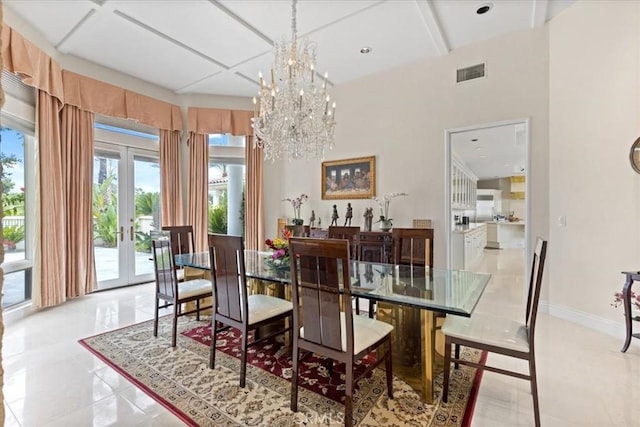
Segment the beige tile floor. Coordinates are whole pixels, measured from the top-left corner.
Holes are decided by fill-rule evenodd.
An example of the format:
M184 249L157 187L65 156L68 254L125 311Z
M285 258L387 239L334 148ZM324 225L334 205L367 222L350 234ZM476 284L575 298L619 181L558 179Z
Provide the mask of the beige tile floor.
M6 426L172 426L181 424L172 414L118 375L77 343L78 339L152 318L152 284L140 286L102 292L27 316L19 312L5 313L7 325L3 339L4 392L6 413ZM620 353L621 340L541 313L539 320L536 339L542 426L640 426L640 413L634 409L640 401L640 340L635 340L626 354ZM484 373L472 426L533 426L532 403L528 382L492 373ZM478 270L492 273L493 277L477 309L509 311L520 315L523 295L523 262L521 250L487 250ZM490 356L490 361L506 367L518 367L526 371L525 363Z

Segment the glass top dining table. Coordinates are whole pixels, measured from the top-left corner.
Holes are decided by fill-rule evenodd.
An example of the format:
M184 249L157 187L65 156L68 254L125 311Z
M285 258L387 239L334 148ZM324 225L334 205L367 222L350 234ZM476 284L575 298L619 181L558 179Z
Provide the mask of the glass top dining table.
M415 266L352 261L351 268L352 283L351 288L352 296L398 305L407 306L430 311L470 317L490 278L489 274L477 273L466 271L428 268ZM271 256L269 252L245 250L245 270L247 278L257 279L287 285L291 282L289 270L275 270L268 261ZM175 265L210 270L209 252L199 252L197 253L175 255Z

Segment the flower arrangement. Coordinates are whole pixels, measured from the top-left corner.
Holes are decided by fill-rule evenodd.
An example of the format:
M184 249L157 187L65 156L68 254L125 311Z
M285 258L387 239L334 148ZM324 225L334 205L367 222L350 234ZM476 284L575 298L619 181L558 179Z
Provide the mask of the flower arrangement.
M303 202L308 199L308 195L303 193L299 197L295 198L287 198L282 201L289 201L292 205L294 212L294 225L302 225L303 221L301 217L300 209Z
M266 260L268 266L276 270L288 270L290 265L289 260L290 260L289 247L289 240L292 236L290 230L283 230L282 237L278 237L272 240L268 238L265 242L266 246L274 252Z
M389 218L389 209L390 201L394 198L400 196L406 196L409 194L402 192L393 192L391 193L387 193L380 197L373 197L372 199L379 203L378 204L380 209L380 218L377 222L389 222L392 226L392 218Z
M630 296L632 307L632 309L636 308L636 310L640 311L640 294L636 294L635 292L631 291ZM614 300L611 305L615 307L617 307L621 305L623 301L623 296L622 292L618 292L614 294Z

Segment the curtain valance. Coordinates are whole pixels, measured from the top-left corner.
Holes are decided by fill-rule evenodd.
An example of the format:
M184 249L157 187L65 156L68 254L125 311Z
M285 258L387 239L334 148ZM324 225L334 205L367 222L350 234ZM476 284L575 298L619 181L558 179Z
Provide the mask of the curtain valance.
M215 133L220 134L229 133L235 136L252 135L253 131L251 127L251 118L254 116L252 111L189 107L188 112L188 131L198 134L211 134Z
M172 104L66 70L62 70L57 62L35 45L3 22L2 27L2 55L4 59L4 69L20 75L24 83L41 90L58 99L61 103L78 107L83 110L112 117L135 120L146 125L167 130L184 130L180 107Z
M2 28L2 46L3 68L9 71L20 75L24 83L35 88L39 89L56 98L61 102L64 102L64 95L62 71L58 63L31 42L7 25L3 23Z
M84 110L114 117L135 120L146 125L167 130L183 130L182 115L178 106L100 81L63 69L63 76L65 95L65 103L76 106Z

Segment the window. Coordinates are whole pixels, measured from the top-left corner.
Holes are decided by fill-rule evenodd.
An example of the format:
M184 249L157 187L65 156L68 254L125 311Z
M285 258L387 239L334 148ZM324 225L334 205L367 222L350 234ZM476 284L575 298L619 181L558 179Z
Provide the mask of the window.
M0 157L2 164L2 171L0 175L3 187L2 201L3 207L3 244L5 253L4 262L2 266L6 274L4 288L3 308L24 301L31 298L31 284L32 248L29 242L30 228L29 223L32 219L27 213L33 210L28 208L27 194L31 192L32 186L27 185L29 177L25 171L30 170L30 159L28 154L32 152L35 143L32 131L17 129L19 125L3 115L3 122L12 126L1 126L0 131Z
M209 207L208 214L208 231L212 233L219 233L235 235L244 235L244 205L245 167L244 150L245 138L228 135L211 134L209 138L208 203Z
M35 204L35 145L35 115L36 93L35 89L22 83L20 77L3 69L2 74L2 86L5 92L5 103L2 108L0 119L2 126L0 130L0 154L3 169L1 175L3 186L3 217L4 239L3 244L5 252L4 262L2 267L5 272L2 303L3 308L30 300L32 287L32 271L35 234L34 229L35 219L33 215Z
M245 137L235 137L229 134L209 134L209 146L220 146L241 147L245 146Z

